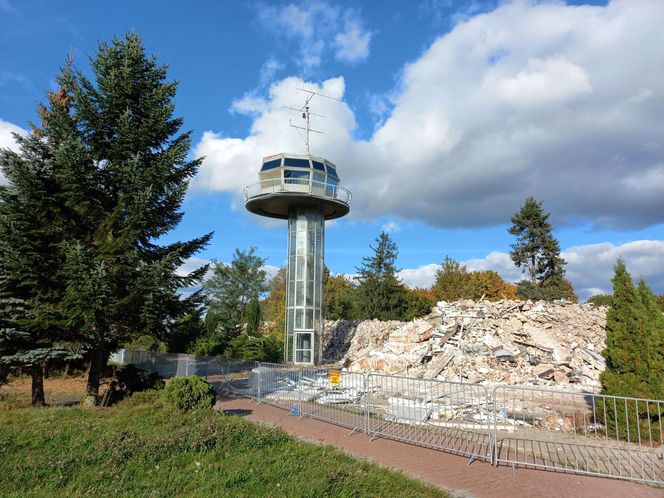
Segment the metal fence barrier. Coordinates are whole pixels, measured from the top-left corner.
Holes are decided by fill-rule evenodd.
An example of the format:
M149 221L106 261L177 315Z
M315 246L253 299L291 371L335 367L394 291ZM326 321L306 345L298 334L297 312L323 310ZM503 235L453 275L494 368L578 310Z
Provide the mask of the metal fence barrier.
M194 374L203 377L222 391L243 396L290 411L294 416L306 416L365 433L373 438L381 437L462 455L471 461L478 460L500 465L520 466L623 479L664 485L664 401L540 389L533 387L499 386L490 391L483 385L337 370L328 368L304 368L299 366L213 357L131 350L120 350L110 358L116 362L158 372L163 378Z
M367 374L367 385L369 393L367 408L368 416L368 433L373 437L379 436L441 450L469 457L469 463L476 459L491 462L493 457L492 426L492 417L489 409L487 389L482 385L411 378L379 374Z
M527 466L656 483L664 483L664 456L663 431L664 401L581 393L504 386L494 389L493 397L495 420L495 463Z

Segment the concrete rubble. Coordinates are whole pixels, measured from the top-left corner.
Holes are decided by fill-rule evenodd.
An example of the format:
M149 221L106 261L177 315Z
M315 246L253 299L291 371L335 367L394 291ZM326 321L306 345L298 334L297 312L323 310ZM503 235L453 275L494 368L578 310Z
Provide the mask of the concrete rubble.
M523 385L546 386L574 390L595 391L599 389L599 376L604 367L604 360L601 355L605 338L606 308L587 304L574 304L566 301L542 302L500 300L496 302L462 300L454 302L440 301L428 316L409 322L381 322L376 320L327 322L325 356L331 360L339 362L350 371L365 372L379 372L403 376L482 384L486 386L505 385ZM404 408L418 418L420 412L414 408Z

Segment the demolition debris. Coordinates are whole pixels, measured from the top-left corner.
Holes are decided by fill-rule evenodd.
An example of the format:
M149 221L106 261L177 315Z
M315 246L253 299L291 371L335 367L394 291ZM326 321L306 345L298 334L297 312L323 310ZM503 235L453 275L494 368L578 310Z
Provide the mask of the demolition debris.
M500 385L525 385L552 386L597 391L599 387L599 376L605 365L601 352L604 348L606 316L606 308L587 304L576 304L565 301L548 302L514 301L503 300L498 302L462 300L454 302L439 302L428 316L407 323L395 321L383 322L375 320L326 322L326 357L353 371L363 372L372 371L428 379L477 383L487 386Z

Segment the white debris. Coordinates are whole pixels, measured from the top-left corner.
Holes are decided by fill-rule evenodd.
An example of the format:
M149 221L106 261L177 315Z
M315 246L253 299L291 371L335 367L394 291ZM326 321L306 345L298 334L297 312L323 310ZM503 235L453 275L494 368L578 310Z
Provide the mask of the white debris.
M339 321L326 323L326 358L343 363L350 371L365 372L369 371L423 378L476 383L490 386L499 384L553 386L579 390L598 390L599 376L605 365L601 352L604 348L606 316L606 307L566 302L481 301L461 300L454 302L439 302L427 317L409 322L367 320L363 321Z

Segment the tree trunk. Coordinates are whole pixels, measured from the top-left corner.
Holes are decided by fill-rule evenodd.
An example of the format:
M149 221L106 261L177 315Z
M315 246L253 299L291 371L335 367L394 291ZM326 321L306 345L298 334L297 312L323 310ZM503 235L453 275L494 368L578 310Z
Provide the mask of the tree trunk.
M39 362L37 362L32 365L31 370L32 383L31 387L32 399L32 406L44 406L45 404L44 385L43 381L44 377L42 364Z
M104 365L107 363L108 357L108 353L104 350L96 349L92 351L86 386L86 394L83 403L86 406L97 406L99 403L99 387Z

